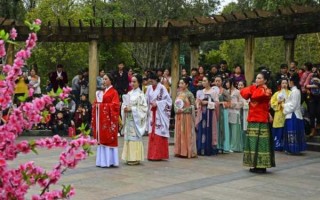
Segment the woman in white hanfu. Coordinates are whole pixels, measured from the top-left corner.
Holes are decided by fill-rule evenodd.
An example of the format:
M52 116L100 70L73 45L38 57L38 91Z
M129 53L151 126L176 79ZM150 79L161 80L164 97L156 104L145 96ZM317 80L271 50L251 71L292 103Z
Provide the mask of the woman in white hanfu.
M141 163L139 162L144 160L144 150L143 146L142 137L146 130L147 110L148 109L146 99L144 94L141 89L142 83L142 77L139 75L134 75L131 80L133 88L129 93L123 96L123 101L121 109L121 113L123 121L122 133L124 136L124 145L122 155L122 159L129 165L137 165Z
M148 78L151 85L147 89L146 95L148 107L148 123L147 127L149 135L148 152L148 160L164 160L169 158L168 139L170 137L169 130L172 101L166 87L159 83L159 79L156 74L151 73Z

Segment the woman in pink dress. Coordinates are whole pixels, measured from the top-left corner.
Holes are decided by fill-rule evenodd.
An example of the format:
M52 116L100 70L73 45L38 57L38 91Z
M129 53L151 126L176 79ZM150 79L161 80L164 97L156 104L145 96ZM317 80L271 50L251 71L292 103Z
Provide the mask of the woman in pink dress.
M176 114L175 117L175 137L174 142L175 140L174 152L175 156L180 157L190 158L197 157L196 144L195 121L195 113L194 115L195 107L195 100L193 94L188 90L189 82L187 78L183 78L179 80L179 91L176 98L174 105L174 109Z

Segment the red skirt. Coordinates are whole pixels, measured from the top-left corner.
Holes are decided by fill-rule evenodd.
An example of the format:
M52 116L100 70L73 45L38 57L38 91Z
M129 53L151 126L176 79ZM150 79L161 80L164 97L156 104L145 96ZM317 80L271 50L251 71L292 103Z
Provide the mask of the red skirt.
M168 140L168 138L159 136L153 132L149 134L148 151L148 160L164 160L169 159Z

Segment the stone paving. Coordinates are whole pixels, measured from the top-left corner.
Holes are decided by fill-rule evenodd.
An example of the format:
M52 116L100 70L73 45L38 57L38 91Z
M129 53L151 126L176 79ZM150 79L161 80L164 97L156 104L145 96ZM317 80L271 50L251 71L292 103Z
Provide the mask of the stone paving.
M76 189L76 196L72 199L79 200L107 200L111 199L118 200L139 200L150 199L169 200L182 199L186 200L201 199L227 200L231 199L262 200L268 199L273 200L287 199L294 200L313 200L320 199L320 153L307 151L302 156L293 156L282 153L276 153L276 161L277 167L268 170L267 174L253 174L249 172L247 168L242 167L242 153L220 154L216 156L187 159L177 158L172 156L173 146L170 146L170 157L169 161L162 161L154 162L144 161L142 165L138 166L128 166L123 163L117 168L97 168L95 165L95 155L89 158L80 164L78 168L66 172L60 183L63 184L73 184ZM24 162L29 160L33 160L38 164L48 169L50 169L57 161L60 150L39 150L39 155L30 154L19 156L19 161L10 164L14 166L19 162ZM123 139L119 138L119 152L121 155ZM148 137L144 137L145 150L146 150ZM30 193L38 193L39 189L35 188ZM23 139L30 139L31 137L20 138ZM95 152L96 147L92 148Z

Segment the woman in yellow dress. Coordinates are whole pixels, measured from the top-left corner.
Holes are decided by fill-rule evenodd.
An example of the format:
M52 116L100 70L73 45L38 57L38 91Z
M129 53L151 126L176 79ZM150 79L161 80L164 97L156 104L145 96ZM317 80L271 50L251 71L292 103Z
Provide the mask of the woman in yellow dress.
M283 113L283 106L290 93L290 90L288 90L288 80L286 79L280 79L278 83L280 84L281 88L281 89L274 94L271 99L271 107L275 112L273 122L272 134L274 143L274 150L278 151L282 151L283 149L283 135L285 119L285 115Z

